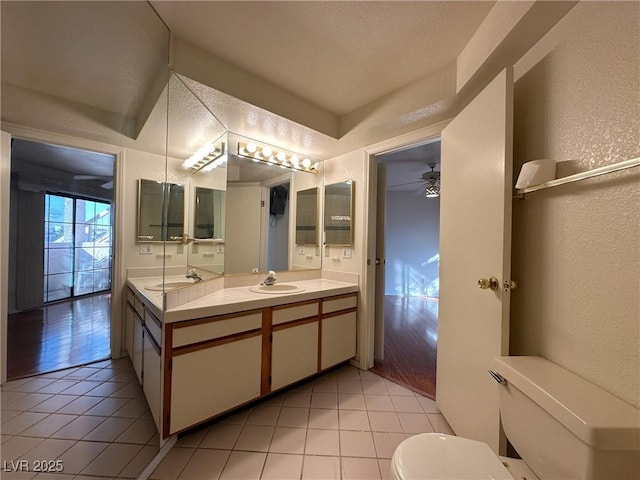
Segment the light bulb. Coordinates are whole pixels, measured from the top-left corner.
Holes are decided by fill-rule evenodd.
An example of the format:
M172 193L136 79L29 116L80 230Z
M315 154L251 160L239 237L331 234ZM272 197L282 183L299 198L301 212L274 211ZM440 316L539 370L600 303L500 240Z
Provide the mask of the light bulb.
M290 160L292 165L294 166L298 166L299 162L299 157L294 155L295 156L292 156Z
M250 142L245 146L246 150L250 153L255 153L257 150L257 146L254 142Z
M311 160L307 158L305 158L304 160L303 158L302 165L303 167L308 168L311 166Z
M262 155L267 158L271 157L273 153L272 149L269 147L263 147L262 150Z
M279 151L276 156L277 160L278 160L282 163L286 160L286 156L285 152L281 151Z

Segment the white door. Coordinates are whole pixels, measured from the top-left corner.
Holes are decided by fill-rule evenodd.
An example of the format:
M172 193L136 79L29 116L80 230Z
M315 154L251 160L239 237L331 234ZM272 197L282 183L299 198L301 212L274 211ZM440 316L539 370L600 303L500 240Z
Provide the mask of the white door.
M503 289L503 282L510 279L512 162L513 72L509 69L501 72L442 132L442 174L440 241L440 286L436 402L457 435L485 442L496 452L503 453L504 443L499 426L498 389L488 370L493 357L508 354L510 289ZM478 279L495 277L500 285L496 290L478 288Z

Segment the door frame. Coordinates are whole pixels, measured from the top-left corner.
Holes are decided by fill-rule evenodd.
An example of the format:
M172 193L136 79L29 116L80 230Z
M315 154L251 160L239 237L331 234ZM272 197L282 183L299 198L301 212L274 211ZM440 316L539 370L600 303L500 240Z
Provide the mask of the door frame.
M112 269L110 345L111 351L111 358L118 358L122 356L125 345L123 341L124 315L121 306L123 302L121 298L124 285L126 268L124 264L123 246L124 234L121 220L124 216L124 190L118 181L124 177L125 148L121 147L21 126L9 123L3 123L2 130L15 138L85 150L89 150L114 156L114 190L113 201L114 205L113 214L113 258ZM0 382L5 384L6 378L7 350L6 346L7 330L7 313L3 309L0 321L0 363L2 367ZM9 228L2 228L0 233L2 237L0 244L4 246L6 241L8 255ZM7 305L7 291L0 291L0 303ZM9 155L6 167L3 161L3 169L8 168L10 173L11 159ZM0 263L8 262L9 257L0 259ZM4 250L0 255L5 256Z
M362 275L362 290L361 295L362 301L361 318L365 320L360 323L358 337L360 341L358 363L360 368L367 370L374 366L375 332L376 270L375 266L377 222L377 162L375 156L426 142L440 136L443 129L453 119L448 119L429 126L378 143L365 148L365 170L367 214L365 215L366 249L366 255L363 256L361 269Z

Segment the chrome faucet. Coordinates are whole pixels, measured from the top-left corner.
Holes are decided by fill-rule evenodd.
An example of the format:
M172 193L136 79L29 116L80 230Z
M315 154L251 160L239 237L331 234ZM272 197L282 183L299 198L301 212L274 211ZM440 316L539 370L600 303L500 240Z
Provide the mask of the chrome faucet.
M202 280L202 277L197 273L195 269L191 269L186 276L186 278L193 279L196 283Z
M274 271L269 271L268 273L268 277L260 284L263 285L267 285L267 286L275 284L277 279Z

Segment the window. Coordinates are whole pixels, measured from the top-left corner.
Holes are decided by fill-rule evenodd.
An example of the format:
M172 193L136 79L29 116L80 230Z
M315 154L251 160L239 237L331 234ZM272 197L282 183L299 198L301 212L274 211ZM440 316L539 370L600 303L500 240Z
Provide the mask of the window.
M44 279L44 301L48 302L101 291L109 290L111 285L112 237L111 214L111 204L103 202L73 197L48 194L45 197L45 224Z

